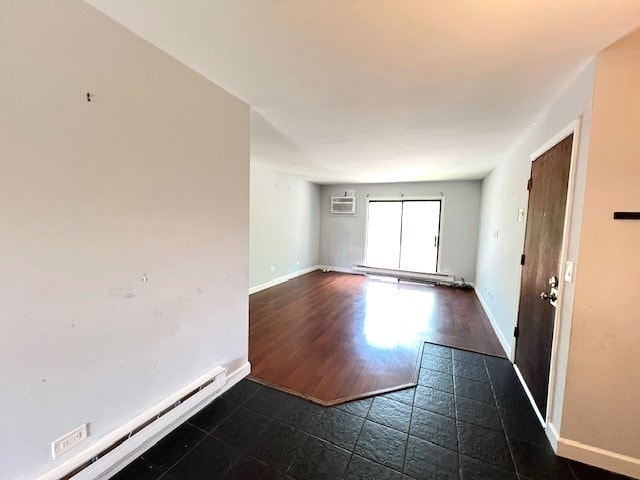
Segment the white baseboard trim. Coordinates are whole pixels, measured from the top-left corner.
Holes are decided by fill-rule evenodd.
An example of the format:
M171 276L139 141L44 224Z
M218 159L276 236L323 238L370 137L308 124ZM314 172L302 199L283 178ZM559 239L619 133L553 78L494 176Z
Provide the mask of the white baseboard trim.
M353 271L374 275L379 275L397 277L401 279L411 279L429 281L447 283L452 283L456 280L453 275L434 273L428 273L405 271L397 269L382 268L372 267L364 265L353 265Z
M553 450L557 452L558 448L559 436L558 430L553 423L547 422L545 429L546 436L549 440Z
M515 364L513 364L514 369L517 376L521 384L536 415L542 426L542 427L546 429L546 420L540 411L534 399L532 394L521 373L518 366Z
M204 388L158 419L132 436L117 447L75 475L73 480L100 480L109 478L121 470L169 433L220 395L229 389L250 373L250 364L247 362L240 367L227 375L225 385L221 388L214 383ZM172 398L181 396L183 391L189 391L190 384L124 425L105 436L79 454L38 478L38 480L56 480L68 474L107 448L124 435L131 430L131 425L142 419L147 420L149 412L155 412L162 408ZM198 380L192 384L197 384Z
M272 280L256 286L249 288L249 294L257 293L258 292L277 285L285 282L289 280L308 273L318 270L323 267L319 265L315 265L295 272L278 277Z
M323 271L332 271L342 273L361 275L365 275L363 274L365 273L356 271L352 268L350 267L342 267L325 265L321 265L317 267Z
M558 437L556 453L560 456L601 468L634 478L640 479L640 459L616 453L611 451L588 445L576 441Z
M477 297L479 300L485 312L496 335L506 353L508 358L513 362L513 351L512 344L504 336L502 332L499 328L497 322L492 313L487 303L479 291L474 283L473 287Z

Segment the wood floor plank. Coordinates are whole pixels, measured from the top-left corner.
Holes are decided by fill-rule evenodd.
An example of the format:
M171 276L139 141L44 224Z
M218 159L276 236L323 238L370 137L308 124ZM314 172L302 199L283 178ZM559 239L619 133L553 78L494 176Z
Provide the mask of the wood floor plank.
M326 406L416 383L417 369L424 341L499 356L505 355L474 292L446 287L382 280L364 276L315 271L250 296L250 314L249 357L252 367L251 377L258 381L310 399Z

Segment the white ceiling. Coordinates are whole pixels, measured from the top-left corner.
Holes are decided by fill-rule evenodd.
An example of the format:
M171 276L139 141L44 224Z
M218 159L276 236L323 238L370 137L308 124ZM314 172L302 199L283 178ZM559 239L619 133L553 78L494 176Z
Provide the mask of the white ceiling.
M516 140L561 93L596 52L640 26L640 0L304 0L86 0L107 15L252 106L251 161L270 163L319 183L376 182L483 178Z

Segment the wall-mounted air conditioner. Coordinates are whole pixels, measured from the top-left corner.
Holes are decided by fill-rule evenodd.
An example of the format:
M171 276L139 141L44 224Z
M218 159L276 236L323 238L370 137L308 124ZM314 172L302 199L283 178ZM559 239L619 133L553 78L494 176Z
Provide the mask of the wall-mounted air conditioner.
M356 213L355 207L356 203L356 196L345 196L343 197L331 197L331 214L348 214L352 215Z

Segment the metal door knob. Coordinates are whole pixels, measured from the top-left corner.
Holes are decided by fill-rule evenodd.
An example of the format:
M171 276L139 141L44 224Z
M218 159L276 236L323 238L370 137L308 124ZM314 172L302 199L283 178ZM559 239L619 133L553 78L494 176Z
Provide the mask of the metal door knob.
M555 302L557 300L557 296L555 292L551 292L550 294L545 293L547 292L543 292L540 294L540 298L544 300L550 300L553 302Z

